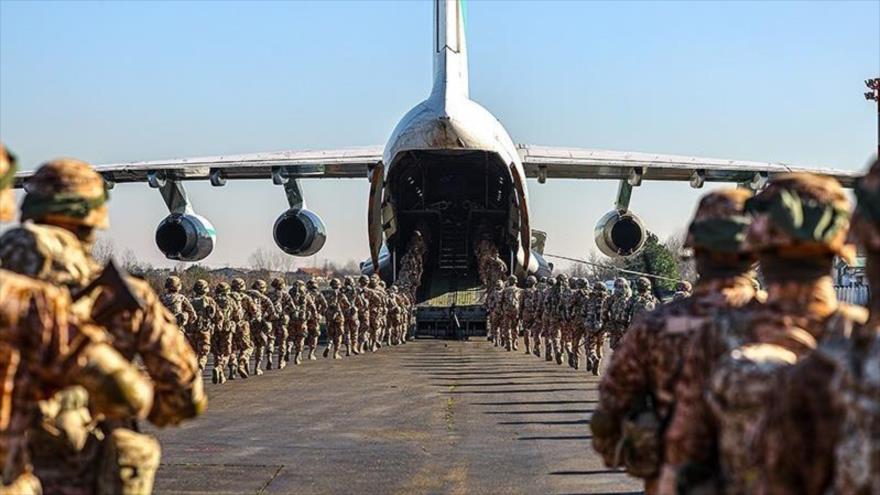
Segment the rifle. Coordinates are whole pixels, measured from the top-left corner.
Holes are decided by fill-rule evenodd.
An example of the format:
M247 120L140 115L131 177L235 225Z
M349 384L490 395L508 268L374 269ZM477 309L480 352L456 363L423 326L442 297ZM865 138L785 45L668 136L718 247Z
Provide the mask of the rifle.
M107 326L114 316L124 311L133 311L143 307L144 303L134 292L124 275L124 270L118 269L115 263L111 258L99 276L83 288L72 295L73 300L77 301L99 288L106 298L99 307L93 307L91 317L97 323Z

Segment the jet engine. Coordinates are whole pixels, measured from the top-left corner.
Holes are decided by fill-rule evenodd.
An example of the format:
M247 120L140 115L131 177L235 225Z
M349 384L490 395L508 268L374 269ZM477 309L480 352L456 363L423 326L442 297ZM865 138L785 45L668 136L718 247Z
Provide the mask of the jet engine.
M155 240L160 251L169 259L185 261L199 261L208 256L213 250L216 240L216 232L212 224L202 216L194 214L188 214L172 213L163 220L156 229Z
M317 253L323 246L326 240L326 233L324 224L318 215L306 209L289 209L280 215L273 225L273 236L278 247L288 254L305 257Z
M647 238L647 232L640 218L630 211L622 212L613 210L602 217L597 224L594 231L596 244L602 253L611 257L628 256L636 254L643 248Z

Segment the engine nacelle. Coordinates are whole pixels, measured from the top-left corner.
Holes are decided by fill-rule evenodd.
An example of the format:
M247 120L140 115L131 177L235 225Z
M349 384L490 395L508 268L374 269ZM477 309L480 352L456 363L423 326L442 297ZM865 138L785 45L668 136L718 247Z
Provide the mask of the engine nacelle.
M643 248L647 239L647 232L640 218L631 212L621 212L614 210L603 216L598 222L594 230L596 244L602 253L610 257L629 256L636 254Z
M194 214L184 214L172 213L163 220L156 229L155 240L159 249L168 259L186 261L198 261L207 257L213 250L216 240L216 231L212 224L204 217Z
M305 257L317 253L323 246L326 240L326 233L324 224L318 215L308 210L302 209L297 210L289 209L280 215L273 225L273 236L278 247L288 254Z

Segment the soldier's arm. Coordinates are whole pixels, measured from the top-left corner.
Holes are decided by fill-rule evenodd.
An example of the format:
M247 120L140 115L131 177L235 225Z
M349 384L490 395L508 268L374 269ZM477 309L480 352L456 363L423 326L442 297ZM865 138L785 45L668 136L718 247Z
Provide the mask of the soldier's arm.
M207 401L198 367L197 357L176 325L172 316L158 301L154 293L145 282L134 280L133 286L143 302L142 315L138 323L138 351L154 384L155 393L153 406L148 419L158 426L173 424L198 415L206 408Z
M188 317L187 322L188 320L188 325L192 325L198 320L198 316L192 304L188 298L184 297L182 299L184 312L186 313Z
M620 460L615 458L621 435L621 423L642 395L650 391L647 361L644 357L646 352L650 352L652 346L649 340L649 333L646 320L639 320L622 339L620 347L615 351L599 385L599 403L591 421L594 449L602 455L607 466L615 467Z

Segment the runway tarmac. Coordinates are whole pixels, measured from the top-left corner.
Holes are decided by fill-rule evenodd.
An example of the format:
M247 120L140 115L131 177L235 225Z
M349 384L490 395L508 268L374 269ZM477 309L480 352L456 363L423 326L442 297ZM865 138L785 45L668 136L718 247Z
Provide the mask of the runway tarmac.
M247 493L348 494L575 494L641 493L641 483L620 472L606 468L590 445L589 420L596 406L598 379L585 371L576 371L520 352L508 353L482 340L466 342L419 340L366 355L333 361L321 358L245 380L239 379L220 386L207 383L210 405L206 415L181 427L157 432L163 447L162 465L157 476L156 494L243 494Z

